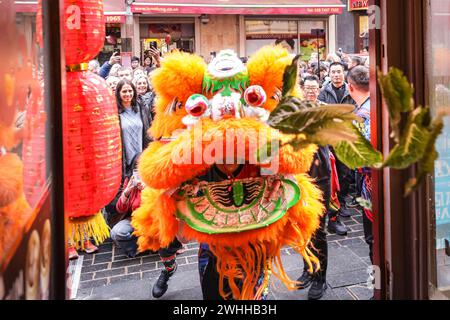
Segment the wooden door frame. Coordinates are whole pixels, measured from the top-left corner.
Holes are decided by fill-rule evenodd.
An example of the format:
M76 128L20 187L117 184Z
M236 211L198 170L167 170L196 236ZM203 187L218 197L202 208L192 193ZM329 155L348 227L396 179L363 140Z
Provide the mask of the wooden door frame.
M428 299L428 275L427 246L428 242L427 205L427 185L422 186L408 198L400 198L406 182L417 175L417 167L413 165L410 169L400 171L388 169L374 174L374 211L376 215L374 226L375 243L374 248L375 264L379 264L382 275L382 289L376 292L376 297L380 299ZM391 67L396 67L402 70L415 87L415 100L417 105L424 105L426 101L425 74L425 54L424 2L420 0L371 0L369 4L377 6L381 9L381 30L370 30L371 79L375 79L377 67L386 72ZM371 81L372 111L372 128L375 129L372 141L386 156L393 144L390 138L389 119L376 81Z
M51 155L50 167L52 176L51 183L51 220L52 240L51 279L52 288L50 299L63 300L67 298L66 277L66 272L68 264L67 252L66 221L64 211L64 191L63 148L63 139L62 106L64 106L64 86L65 60L61 42L63 29L59 27L63 16L62 1L42 1L42 17L44 52L44 65L45 101L48 112L48 120L50 127L48 148Z

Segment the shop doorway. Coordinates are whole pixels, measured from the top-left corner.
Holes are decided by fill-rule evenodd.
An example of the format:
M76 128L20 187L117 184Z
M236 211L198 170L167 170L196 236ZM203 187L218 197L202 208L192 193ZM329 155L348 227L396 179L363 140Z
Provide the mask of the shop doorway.
M161 53L163 55L168 52L176 50L193 53L195 50L195 25L194 21L190 22L176 22L170 23L158 23L160 22L145 23L140 25L140 30L141 58L144 59L149 55L150 48L154 47L158 49Z

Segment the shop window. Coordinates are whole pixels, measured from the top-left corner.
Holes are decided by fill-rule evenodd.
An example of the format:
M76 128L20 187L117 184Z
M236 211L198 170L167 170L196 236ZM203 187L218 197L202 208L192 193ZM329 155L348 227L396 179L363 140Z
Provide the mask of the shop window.
M289 40L294 46L292 54L302 54L302 60L308 61L319 54L323 60L326 54L326 40L327 34L326 25L326 21L322 20L283 20L279 21L275 20L246 20L245 24L246 28L246 53L248 57L262 47L266 45L274 44L277 39L282 39ZM318 30L323 30L323 32L315 32Z
M102 50L99 54L97 58L101 66L105 62L109 60L111 55L113 54L114 49L120 48L122 52L124 49L122 48L121 29L121 24L109 24L109 23L105 25L105 34L106 36L104 46Z
M368 15L360 15L358 18L359 26L358 30L359 30L358 34L357 43L358 44L357 49L360 53L365 49L367 50L369 46L369 19Z
M432 233L432 241L430 258L431 282L431 298L450 297L450 118L446 116L444 132L438 139L437 146L439 157L435 164L435 194L434 213L431 217L433 226ZM428 18L428 26L427 67L430 106L435 114L444 111L448 113L450 109L450 39L446 33L441 31L450 29L450 2L443 0L431 0Z
M0 299L46 299L50 298L51 247L50 198L49 191L51 178L49 146L49 126L47 120L47 112L44 100L44 71L42 41L37 40L36 25L36 16L14 11L21 7L15 6L13 1L0 1L2 39L5 44L0 53L0 140Z
M152 46L156 46L161 51L163 55L167 52L177 49L191 53L195 51L194 45L195 41L195 30L194 23L156 23L152 24L141 24L140 28L141 44L141 53L142 57L148 56L147 52Z
M302 56L301 59L306 62L316 58L320 53L320 59L325 61L327 49L326 48L327 44L326 41L327 37L326 28L326 21L313 20L311 21L299 21L300 52ZM316 32L319 30L323 30L326 32Z
M298 54L298 21L287 21L265 20L248 20L245 22L246 28L246 53L248 57L257 51L257 50L266 45L274 44L277 39L284 39L294 44L293 53Z

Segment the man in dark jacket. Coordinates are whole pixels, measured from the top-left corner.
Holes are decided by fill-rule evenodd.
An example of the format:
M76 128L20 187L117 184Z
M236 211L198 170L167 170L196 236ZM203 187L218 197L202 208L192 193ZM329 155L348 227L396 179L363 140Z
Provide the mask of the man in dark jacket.
M339 62L335 62L330 65L329 71L329 75L331 78L331 82L324 86L318 98L319 101L328 104L346 104L357 105L350 95L348 84L345 81L345 69L343 64ZM347 206L345 199L349 193L349 189L354 179L355 172L351 170L336 158L336 164L340 186L340 191L338 194L339 201L341 207L339 211L340 216L347 217L351 215ZM339 221L339 215L336 219L332 218L329 223L328 226L329 231L341 235L347 235L347 228Z
M356 105L355 101L351 97L349 91L348 85L343 78L345 77L343 64L339 62L335 62L330 65L329 72L329 77L331 78L331 82L330 82L323 87L318 97L318 100L324 103L329 104L349 104Z
M315 184L319 187L323 194L323 202L326 208L326 213L322 216L320 226L312 240L312 247L316 249L315 253L319 259L321 268L319 272L315 274L310 274L307 269L307 264L304 260L304 270L302 275L298 280L300 284L297 289L303 289L311 287L308 293L308 298L312 300L320 299L324 294L327 287L326 282L326 277L328 254L327 237L325 229L326 222L326 218L329 212L329 206L331 195L331 175L330 152L328 147L320 147L314 156L313 162L309 172L310 176L315 179ZM317 99L320 91L319 84L319 77L315 76L309 76L304 79L303 90L306 101L321 103Z

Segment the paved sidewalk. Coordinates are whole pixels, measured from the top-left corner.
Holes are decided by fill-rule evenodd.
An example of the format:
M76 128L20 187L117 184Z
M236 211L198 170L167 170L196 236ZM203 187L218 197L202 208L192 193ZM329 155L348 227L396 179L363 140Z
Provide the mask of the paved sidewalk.
M110 240L99 247L99 253L92 255L84 254L80 279L76 299L109 299L132 300L146 300L153 299L151 295L151 287L158 277L163 266L158 255L146 254L130 260L116 248ZM346 237L335 235L328 235L329 256L327 276L328 289L322 300L367 300L374 294L366 286L368 275L366 270L370 263L368 247L365 242L363 236L362 215L357 211L353 209L353 216L342 220L350 230ZM162 299L201 300L202 298L197 267L197 243L190 243L186 245L186 251L177 258L179 266L176 273L169 282L169 289ZM271 283L269 300L307 300L307 290L290 292L276 279ZM296 253L290 248L285 248L282 252L283 263L286 271L292 279L296 279L301 275L303 268L301 256Z

